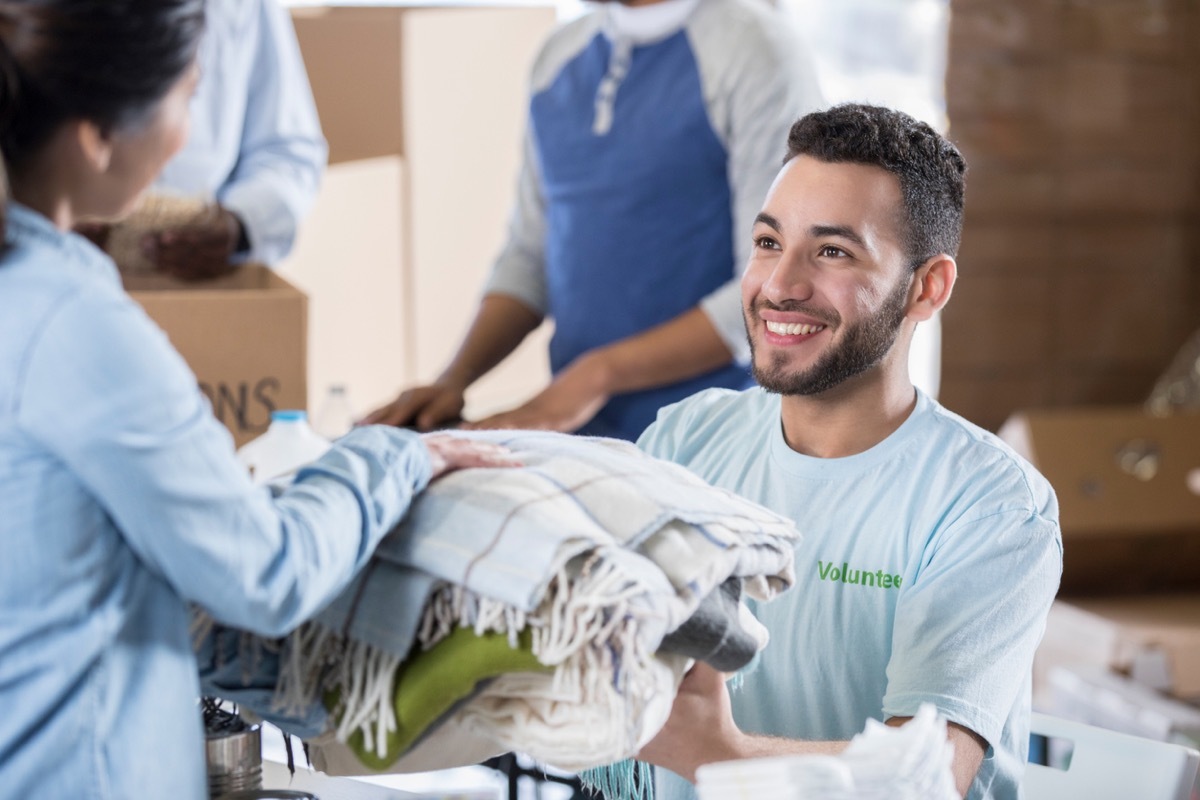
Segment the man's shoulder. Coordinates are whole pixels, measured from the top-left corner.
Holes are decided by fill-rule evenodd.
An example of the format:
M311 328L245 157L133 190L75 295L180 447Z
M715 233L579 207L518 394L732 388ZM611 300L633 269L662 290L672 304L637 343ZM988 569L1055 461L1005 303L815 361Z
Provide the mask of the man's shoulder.
M731 34L752 35L768 39L784 17L779 9L761 0L701 0L689 21L689 25L718 22L726 26Z
M532 67L530 84L534 92L540 91L550 85L563 67L580 53L602 31L602 19L600 11L596 10L557 26L543 42Z
M553 50L571 42L588 41L597 33L601 31L603 24L603 17L601 9L594 9L586 13L556 25L543 42L542 51Z
M639 439L638 446L654 455L671 459L692 458L719 443L742 440L748 432L770 419L778 419L778 397L772 406L772 396L757 388L742 390L710 388L661 409L655 421Z
M660 417L665 416L673 417L679 420L689 420L694 423L706 420L729 419L743 421L756 418L773 410L777 417L778 411L778 396L769 394L757 386L741 390L722 388L711 388L703 390L661 410Z
M691 35L705 44L697 49L701 54L728 53L731 58L745 60L748 56L757 55L760 59L765 55L786 56L788 49L797 45L791 23L782 11L761 0L702 0L686 25Z
M1006 503L1015 503L1035 513L1057 516L1057 503L1052 486L1037 469L997 435L975 424L934 401L930 401L927 418L930 429L924 438L928 446L938 451L940 460L958 470L960 478L991 498L1004 497Z
M997 435L963 417L932 399L929 408L929 417L933 426L949 440L949 445L957 449L974 453L979 458L986 461L994 461L1012 469L1037 471L1035 468Z
M763 0L702 0L685 28L710 102L742 100L766 99L782 116L777 122L783 129L771 132L771 137L786 137L787 128L797 115L823 106L808 50L792 19L781 10L771 6Z

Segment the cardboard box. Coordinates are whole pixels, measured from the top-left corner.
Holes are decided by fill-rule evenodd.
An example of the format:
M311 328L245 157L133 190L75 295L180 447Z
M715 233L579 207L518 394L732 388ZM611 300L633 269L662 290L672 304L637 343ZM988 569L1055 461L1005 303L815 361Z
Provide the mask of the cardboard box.
M1148 691L1159 691L1189 702L1200 700L1200 496L1188 479L1200 466L1200 414L1148 415L1140 406L1027 411L1014 414L1001 429L1000 436L1037 467L1054 486L1059 501L1064 550L1064 573L1059 595L1048 616L1046 632L1034 660L1034 706L1065 716L1114 728L1121 714L1154 713L1150 704L1123 692L1115 692L1106 676L1123 676ZM1081 690L1080 676L1093 676L1091 689ZM1060 685L1054 684L1056 671L1067 670L1074 678L1058 676Z
M1046 632L1035 659L1035 685L1044 701L1063 688L1055 686L1054 669L1067 669L1085 676L1089 671L1126 676L1138 685L1189 702L1200 702L1200 593L1055 601L1048 618Z
M1064 546L1064 571L1060 597L1096 596L1181 590L1200 591L1200 496L1189 485L1189 476L1200 467L1200 413L1183 413L1162 417L1150 416L1137 407L1032 410L1015 414L1002 427L999 435L1040 470L1055 488L1058 497Z
M1047 691L1042 704L1035 707L1044 713L1084 722L1101 727L1161 741L1174 741L1194 747L1194 743L1200 736L1200 707L1166 696L1123 675L1092 666L1081 665L1073 667L1056 667L1050 670L1047 680Z
M278 268L308 291L312 305L311 395L318 398L332 382L347 385L353 407L362 413L393 397L402 387L434 379L452 355L473 316L493 260L505 238L513 201L527 109L528 76L536 51L557 22L553 7L508 6L460 7L410 5L401 7L293 7L292 17L330 152L330 164L315 209L302 227L295 252ZM468 412L475 415L522 400L549 380L545 332L538 333L468 393Z
M402 105L402 57L400 47L404 9L389 7L301 7L292 10L293 22L325 136L329 142L329 164L402 154L403 150Z
M407 378L406 367L412 360L408 351L412 336L407 283L403 274L403 240L399 222L405 209L402 188L404 161L398 156L384 156L330 166L312 212L300 230L294 253L279 266L279 271L306 293L309 299L309 393L314 409L319 409L331 385L344 385L352 411L359 416L390 398Z
M160 274L123 275L126 290L162 328L196 375L202 390L212 404L214 415L229 428L238 447L267 430L271 410L288 408L307 409L307 298L302 292L263 265L246 265L231 275L204 283L184 283Z

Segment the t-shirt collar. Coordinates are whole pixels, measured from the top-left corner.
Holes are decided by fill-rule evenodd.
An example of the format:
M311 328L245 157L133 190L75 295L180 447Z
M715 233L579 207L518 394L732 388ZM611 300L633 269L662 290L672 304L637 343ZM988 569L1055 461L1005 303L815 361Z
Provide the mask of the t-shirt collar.
M780 468L799 477L831 480L860 474L880 463L893 457L908 444L921 427L921 422L932 409L932 400L917 387L915 408L901 425L886 438L866 451L842 458L819 458L798 453L789 447L784 437L781 416L771 439L771 457Z

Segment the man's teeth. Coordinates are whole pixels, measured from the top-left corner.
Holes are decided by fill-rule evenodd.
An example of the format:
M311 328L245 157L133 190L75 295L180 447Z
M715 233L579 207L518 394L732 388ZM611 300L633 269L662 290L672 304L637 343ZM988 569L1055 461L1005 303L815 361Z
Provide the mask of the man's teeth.
M826 325L793 324L768 321L765 324L768 331L781 335L805 335L818 332L825 329Z

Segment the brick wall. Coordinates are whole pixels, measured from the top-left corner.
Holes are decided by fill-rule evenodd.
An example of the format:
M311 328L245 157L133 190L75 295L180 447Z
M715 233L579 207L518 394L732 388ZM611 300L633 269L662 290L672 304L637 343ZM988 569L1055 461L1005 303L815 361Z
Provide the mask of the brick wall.
M944 313L942 402L976 422L994 430L1017 407L1140 403L1190 332L1200 327L1200 4L1194 0L953 0L947 84L950 135L969 161L967 210L956 294Z

